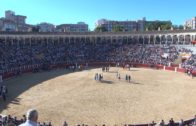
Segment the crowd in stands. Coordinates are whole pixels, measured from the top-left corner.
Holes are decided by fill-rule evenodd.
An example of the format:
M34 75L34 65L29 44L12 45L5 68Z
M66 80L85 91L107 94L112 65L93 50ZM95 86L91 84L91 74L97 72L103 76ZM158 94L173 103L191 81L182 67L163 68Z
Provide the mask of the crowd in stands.
M120 62L122 61L125 62L141 63L148 64L158 64L165 65L167 66L171 61L171 63L175 61L174 60L178 58L178 50L173 46L163 46L145 45L126 45L119 47L115 49L116 50L112 52L109 57L109 61ZM163 55L166 54L166 56Z
M51 41L45 42L32 40L30 45L30 42L18 43L12 43L8 41L6 44L5 42L0 40L0 74L9 71L14 71L19 75L21 67L38 66L47 66L61 64L87 63L92 62L129 62L151 64L159 64L163 65L168 66L168 64L174 62L178 57L180 52L186 52L190 53L190 50L178 49L174 46L147 45L135 44L127 43L120 41L113 42L103 41L91 42L82 40L78 40L71 42L66 42L62 41L56 42ZM191 66L195 66L196 56L192 54L192 57L182 66L184 67Z
M81 41L77 40L73 42L65 42L61 41L57 42L50 41L46 42L32 40L31 42L19 43L10 42L6 43L0 40L0 75L8 71L14 71L19 75L21 67L26 67L34 65L42 66L46 66L62 64L68 64L98 62L127 62L149 64L158 64L167 66L172 63L178 58L180 53L184 52L191 53L191 50L183 49L179 49L174 46L162 45L145 45L137 44L125 43L121 41L120 42L116 41L117 42L99 41L95 42ZM4 117L0 116L0 125L11 126L17 126L26 121L26 117L19 119L15 117L8 116ZM188 69L196 69L196 54L191 54L191 57L182 64L182 67ZM176 123L171 119L168 124L165 124L164 121L161 121L160 126L176 126ZM51 123L39 123L39 126L51 126ZM185 123L185 121L181 120L181 123L177 123L179 126L183 126ZM196 125L196 116L193 122L193 119L190 124ZM153 122L149 126L159 125ZM85 126L83 124L77 126ZM1 88L1 92L4 90Z
M11 115L6 116L0 115L0 126L18 126L26 122L27 120L27 119L26 115L23 115L23 118L20 119L16 117L12 117ZM52 126L51 122L42 122L44 123L37 122L37 126Z
M188 71L195 70L196 72L196 54L192 54L191 57L186 60L182 65L182 67L187 69Z
M4 116L0 115L0 126L52 126L54 125L50 122L47 123L45 122L42 123L38 122L38 117L36 117L32 112L36 110L29 110L27 113L27 115L23 115L23 118L21 119L16 118L18 117L13 117L9 115L8 116ZM182 118L180 121L177 121L175 122L172 117L167 123L163 120L157 123L153 121L151 123L145 124L124 124L124 126L196 126L196 114L195 117L193 119L185 120L185 122ZM88 126L90 125L84 124L77 124L74 126ZM69 125L65 120L63 126L69 126ZM99 126L107 126L106 124L103 124ZM26 125L28 124L33 124L31 125ZM94 126L98 126L99 125L96 125ZM115 125L113 126L118 126L116 125ZM33 119L34 118L36 119Z

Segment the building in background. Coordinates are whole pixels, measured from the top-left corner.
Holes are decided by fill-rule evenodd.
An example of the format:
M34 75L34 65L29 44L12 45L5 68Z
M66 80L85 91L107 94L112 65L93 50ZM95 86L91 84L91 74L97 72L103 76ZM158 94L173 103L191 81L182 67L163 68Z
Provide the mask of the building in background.
M124 21L112 21L114 20L101 19L96 22L96 27L103 27L105 28L107 32L112 32L114 27L119 26L123 28L123 31L144 31L145 27L145 23L146 19L144 17L142 20L134 21L128 21L130 20Z
M14 21L3 18L0 18L0 31L17 31L17 26L15 22Z
M185 23L185 27L189 29L196 29L196 17L194 17L191 19L186 21Z
M5 17L6 19L14 21L15 19L15 12L10 10L6 10L8 11L5 11Z
M8 20L10 20L16 23L16 25L25 25L26 23L26 18L28 17L21 15L15 15L15 12L10 10L6 11L5 12L5 18Z
M88 24L87 24L83 22L79 22L76 24L63 24L56 26L56 30L59 32L88 32Z
M17 25L25 25L26 23L26 18L28 17L21 15L15 15L15 12L10 10L6 11L5 12L5 18L8 20L14 21Z
M28 17L21 15L15 15L15 12L10 10L6 10L8 11L5 11L5 17L1 18L0 21L0 31L17 31L24 32L28 31L28 25L26 23L26 18Z
M45 23L41 23L37 25L39 28L39 32L55 32L55 25L49 23L43 22Z

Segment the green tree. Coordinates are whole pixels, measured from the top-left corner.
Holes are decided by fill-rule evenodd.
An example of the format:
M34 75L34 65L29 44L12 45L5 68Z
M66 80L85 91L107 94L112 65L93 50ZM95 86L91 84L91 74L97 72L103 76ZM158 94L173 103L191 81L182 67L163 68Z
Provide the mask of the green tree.
M184 29L184 26L182 25L173 25L174 30L175 29L179 29L180 30Z
M167 30L171 29L172 25L173 24L169 21L148 21L150 22L146 22L145 27L146 28L148 28L148 30L158 30L159 26L161 29L162 30Z
M102 26L99 26L95 28L94 31L97 32L106 32L108 30L106 28Z
M183 25L179 25L179 29L184 29L184 26Z
M124 31L124 27L120 25L116 25L112 27L112 32L120 32Z
M171 24L167 23L166 24L162 24L161 27L162 30L170 30L172 26Z

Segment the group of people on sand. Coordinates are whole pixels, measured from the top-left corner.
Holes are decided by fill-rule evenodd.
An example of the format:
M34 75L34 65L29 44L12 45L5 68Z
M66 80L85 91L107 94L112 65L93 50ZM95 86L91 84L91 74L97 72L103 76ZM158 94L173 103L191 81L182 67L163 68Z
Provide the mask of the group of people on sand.
M125 80L130 83L131 81L131 75L127 75L126 73Z
M102 81L103 79L103 74L101 73L102 74L98 73L95 73L94 78L95 81ZM131 83L131 75L127 74L126 74L124 78L126 82ZM116 73L116 77L119 81L122 80L121 75L118 70ZM110 67L102 67L102 72L108 72Z
M131 83L131 75L126 74L125 77L125 81ZM117 70L116 78L117 76L117 79L121 80L122 79L120 74Z
M102 72L109 72L110 67L102 67Z
M103 74L96 73L94 78L96 82L97 81L101 81L103 78Z

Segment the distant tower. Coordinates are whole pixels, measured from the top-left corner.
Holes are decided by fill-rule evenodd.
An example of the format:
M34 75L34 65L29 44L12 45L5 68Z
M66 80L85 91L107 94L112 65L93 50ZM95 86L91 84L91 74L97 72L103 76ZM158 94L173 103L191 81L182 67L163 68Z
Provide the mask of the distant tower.
M15 19L15 12L10 10L6 11L5 12L5 17L6 19L14 21Z

